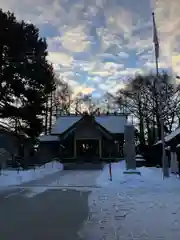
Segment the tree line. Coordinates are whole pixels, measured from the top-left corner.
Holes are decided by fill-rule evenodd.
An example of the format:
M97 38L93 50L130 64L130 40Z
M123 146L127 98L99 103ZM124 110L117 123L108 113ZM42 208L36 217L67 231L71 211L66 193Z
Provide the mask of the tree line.
M119 105L124 105L132 115L134 115L136 119L138 127L138 133L139 143L142 145L148 144L146 145L151 146L156 142L161 139L161 135L160 118L163 118L165 135L171 133L174 129L174 127L180 126L180 86L172 76L166 72L161 72L158 77L154 74L141 75L137 75L134 77L129 79L125 88L118 90L115 97L116 101Z

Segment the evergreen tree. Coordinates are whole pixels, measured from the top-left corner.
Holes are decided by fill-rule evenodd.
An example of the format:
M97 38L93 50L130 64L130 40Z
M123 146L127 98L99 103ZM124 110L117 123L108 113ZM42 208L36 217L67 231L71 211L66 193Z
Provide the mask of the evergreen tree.
M54 73L53 68L46 59L48 53L47 48L46 40L39 37L39 30L32 24L25 23L24 21L18 22L12 13L5 13L0 9L0 23L1 21L0 30L0 118L7 118L18 119L19 125L18 131L19 129L29 136L33 138L39 135L42 130L43 126L42 116L45 110L45 105L48 96L54 89Z

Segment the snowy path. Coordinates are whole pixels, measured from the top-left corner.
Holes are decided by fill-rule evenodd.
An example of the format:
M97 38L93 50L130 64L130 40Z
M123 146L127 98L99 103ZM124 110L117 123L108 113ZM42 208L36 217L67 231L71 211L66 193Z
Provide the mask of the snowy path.
M7 198L0 198L0 213L0 225L1 239L10 240L14 239L14 235L17 240L38 240L42 239L49 240L83 240L78 236L78 232L85 219L88 217L88 206L87 201L89 192L82 192L74 190L69 190L65 191L52 189L48 189L47 191L28 199L24 197L24 193L12 195Z
M77 171L77 170L74 171L70 170L66 170L60 173L58 177L57 175L55 180L53 177L50 182L50 179L49 182L45 181L41 181L40 184L37 182L34 186L28 187L29 193L25 196L30 197L34 197L34 196L42 193L49 190L50 189L68 189L84 191L90 191L94 188L97 188L96 184L96 180L100 173L100 171L96 170L91 171L81 170Z
M123 175L124 163L113 164L113 182L109 182L107 176L108 170L106 167L96 183L103 188L99 189L94 189L89 197L90 215L81 232L82 236L87 240L101 239L106 240L164 240L179 239L180 233L180 180L173 176L170 178L163 181L161 177L160 169L151 169L141 168L142 176L132 176Z
M79 235L79 230L88 216L89 212L88 201L88 197L91 192L89 189L96 188L96 179L100 173L99 171L60 171L29 183L25 183L20 186L9 188L8 192L5 191L0 193L0 224L0 230L2 239L11 240L15 236L20 240L29 240L33 239L37 240L41 239L54 240L64 239L71 240L83 240Z

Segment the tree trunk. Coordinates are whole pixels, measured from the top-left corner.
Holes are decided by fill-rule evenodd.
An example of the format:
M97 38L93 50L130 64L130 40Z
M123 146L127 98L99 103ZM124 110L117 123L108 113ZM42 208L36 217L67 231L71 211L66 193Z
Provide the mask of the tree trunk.
M180 117L178 117L178 127L180 127Z
M156 118L157 124L158 136L158 140L161 140L161 129L160 118L157 113Z
M53 104L55 108L55 117L57 118L58 111L57 102L56 95L56 91L54 91L53 96Z
M53 111L52 107L53 101L52 95L52 91L50 94L50 102L49 115L49 133L51 133L52 125L52 109Z
M138 106L139 110L139 126L140 134L140 138L139 141L140 139L140 144L145 145L145 141L144 126L144 118L142 112L142 107L141 102L140 100L138 105L140 106Z
M48 98L45 104L45 135L49 134L48 133Z
M15 133L17 137L18 134L18 120L16 115L15 120Z
M68 99L68 109L67 110L68 114L70 114L71 102L71 96L69 94Z
M153 137L154 133L152 132L154 131L153 128L151 132L150 124L149 120L146 118L145 122L146 121L147 134L147 138L148 146L151 147L154 142L152 141L154 141Z
M144 124L143 119L141 116L140 119L139 125L140 133L139 138L140 144L145 145L145 141L144 130Z

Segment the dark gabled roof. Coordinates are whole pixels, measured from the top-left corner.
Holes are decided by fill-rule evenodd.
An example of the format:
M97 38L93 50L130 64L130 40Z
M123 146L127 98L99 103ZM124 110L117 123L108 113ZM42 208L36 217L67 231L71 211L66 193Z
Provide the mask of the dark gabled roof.
M124 133L124 127L127 122L127 116L123 115L102 115L98 116L94 116L95 121L105 129L109 132L114 134L123 133ZM56 122L52 128L51 134L53 135L57 135L62 134L72 127L73 126L83 118L84 117L80 115L78 116L74 115L72 116L60 116L56 121Z
M68 134L70 134L75 131L77 127L86 117L90 118L93 122L94 124L95 122L97 129L98 127L98 130L102 132L102 134L106 136L107 138L112 139L112 135L108 130L98 123L94 117L88 116L83 116L79 121L75 123L69 128L61 135L61 139L64 139L70 135Z

